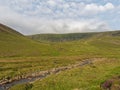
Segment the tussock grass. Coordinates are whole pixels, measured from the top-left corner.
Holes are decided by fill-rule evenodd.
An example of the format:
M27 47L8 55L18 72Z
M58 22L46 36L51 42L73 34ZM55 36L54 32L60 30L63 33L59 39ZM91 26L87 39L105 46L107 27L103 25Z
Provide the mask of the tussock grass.
M92 64L77 68L61 72L61 73L51 75L46 78L45 78L41 80L36 81L33 83L32 84L33 87L29 90L101 90L100 85L102 83L106 80L109 79L114 76L120 75L120 59L112 59L102 58L98 58L100 59L96 59ZM11 90L17 90L18 86L25 87L24 84L22 85L13 86ZM25 90L27 89L22 89Z
M1 59L0 62L0 79L7 78L14 78L14 77L19 75L23 75L34 72L38 72L46 70L50 70L50 69L59 67L66 66L70 64L75 64L73 63L79 62L83 59L85 58L83 57L84 58L77 56L66 57L68 56L64 57L34 57L18 58L19 57L15 58L11 58Z
M30 90L39 90L37 89L42 90L77 90L75 89L80 90L101 90L100 88L100 84L107 79L111 78L113 76L119 75L120 73L120 60L116 59L102 59L104 60L94 62L93 64L78 68L63 72L60 73L56 75L52 75L40 81L35 81L37 82L33 83L33 88Z

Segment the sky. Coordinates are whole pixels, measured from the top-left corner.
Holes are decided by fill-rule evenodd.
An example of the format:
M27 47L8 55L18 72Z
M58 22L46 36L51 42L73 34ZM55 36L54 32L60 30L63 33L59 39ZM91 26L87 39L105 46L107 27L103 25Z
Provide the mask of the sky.
M4 24L26 35L34 34L49 33L72 33L91 32L98 32L116 30L120 30L120 0L0 0L0 23Z

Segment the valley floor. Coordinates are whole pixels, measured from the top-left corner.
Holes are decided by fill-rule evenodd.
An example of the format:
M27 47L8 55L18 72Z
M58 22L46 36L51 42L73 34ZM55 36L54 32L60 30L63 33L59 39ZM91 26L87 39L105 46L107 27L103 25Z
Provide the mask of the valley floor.
M77 67L69 70L63 71L59 73L55 74L53 74L41 80L38 80L34 82L30 83L16 85L9 89L12 90L101 90L100 85L108 79L112 78L114 76L119 76L120 74L120 59L114 58L94 58L94 62L91 63L91 64L83 66L84 67ZM115 89L118 90L120 89ZM118 83L117 85L119 85ZM113 88L112 90L114 90Z
M119 79L120 71L120 31L107 32L93 33L84 33L64 34L60 35L56 34L48 35L49 34L43 35L34 35L30 38L21 34L18 32L4 25L0 24L0 84L12 82L12 81L22 79L20 78L25 78L30 75L35 73L53 69L54 68L65 67L71 65L73 65L86 59L95 60L93 63L80 67L72 68L68 70L55 74L52 74L45 78L31 83L21 84L16 85L10 88L10 90L101 90L100 85L104 88L104 84L110 79L114 77L118 77L116 78ZM118 79L118 81L114 80L111 80L116 82L108 84L107 88L105 87L107 89L111 87L113 90L120 90L119 88L120 84Z

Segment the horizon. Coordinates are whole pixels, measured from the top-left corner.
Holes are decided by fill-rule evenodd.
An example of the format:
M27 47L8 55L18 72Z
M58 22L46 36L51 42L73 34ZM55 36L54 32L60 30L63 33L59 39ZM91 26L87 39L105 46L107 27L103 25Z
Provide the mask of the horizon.
M13 1L7 0L0 0L0 14L1 12L0 19L0 23L4 24L12 28L25 35L42 34L59 34L74 33L78 33L97 32L101 32L119 30L120 28L120 22L119 18L120 12L120 0L104 0L100 1L94 0L69 0L35 0L37 1L31 0L11 0Z
M9 27L9 26L2 23L0 23L1 24L8 27L9 28L10 28L20 33L21 34L27 36L38 35L42 34L40 35L48 35L46 34L50 35L49 34L53 35L51 34L55 35L59 34L57 35L66 34L78 34L87 33L85 34L90 33L99 33L112 32L119 32L120 30L113 30L103 31L99 31L95 32L97 31L85 32L76 32L64 33L41 33L29 34L25 34L20 32L16 30L11 27Z

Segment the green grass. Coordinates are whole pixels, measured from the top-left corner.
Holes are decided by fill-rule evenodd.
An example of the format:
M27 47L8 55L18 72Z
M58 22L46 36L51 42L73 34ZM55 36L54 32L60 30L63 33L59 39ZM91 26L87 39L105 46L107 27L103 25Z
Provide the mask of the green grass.
M97 59L101 61L97 61L92 64L88 65L87 65L83 67L77 68L70 70L64 71L58 74L54 75L52 75L42 80L39 80L31 84L34 86L29 90L101 90L100 88L100 84L107 79L108 79L114 76L120 75L120 60L118 59L104 59L100 58L102 59ZM13 86L15 87L11 87L13 88L17 88L17 86ZM12 90L18 90L16 89L9 89Z
M31 84L23 84L19 85L16 85L16 89L15 87L11 88L11 90L30 90L31 89L33 85Z
M99 56L113 57L115 54L115 57L119 57L120 51L119 44L120 46L120 40L119 31L110 32L98 33L89 33L73 34L69 34L51 35L45 35L47 38L47 36L49 37L53 36L56 38L59 37L63 39L63 40L67 38L70 39L63 42L58 42L59 40L56 42L42 42L34 41L22 35L14 30L11 29L5 26L0 25L0 58L9 57L32 57L49 56L82 56L80 55L86 56L86 55L91 57L94 56ZM77 39L78 40L74 40L73 37L76 37ZM43 37L44 39L44 35L40 37ZM50 38L50 39L54 39L55 38Z
M120 60L104 60L106 61L96 62L92 65L85 66L81 68L78 68L63 72L59 73L61 74L53 75L51 76L46 78L41 81L37 81L34 83L33 84L34 87L30 90L38 90L36 89L45 90L76 90L74 89L83 90L101 90L100 87L100 83L101 83L105 80L115 75L119 75L120 74L120 70L119 66Z
M73 64L79 61L81 61L84 57L75 56L73 57L74 56L69 57L65 56L67 57L35 57L17 58L19 57L15 58L11 58L1 59L0 62L0 79L7 78L14 78L16 76L25 75L29 73L38 72L46 70L50 70L50 69L59 67L66 66L69 64Z
M7 31L5 26L4 25L5 29L5 31L0 25L0 57L26 57L31 56L29 57L34 56L39 56L50 55L48 56L53 55L53 57L55 52L56 54L55 49L53 52L53 47L52 47L48 44L42 43L38 43L32 40L31 40L24 36L23 35L14 33L15 32L14 29L12 33L12 31L8 31L12 29L6 28L8 29Z
M99 33L70 33L68 34L41 34L33 35L29 35L28 37L34 40L42 42L61 42L70 41L79 40L85 38L83 39L87 39Z
M110 31L108 32L99 32L95 33L97 32L82 33L75 33L61 34L43 34L29 35L28 37L34 40L41 42L61 42L72 41L84 39L88 39L94 37L99 37L110 36L114 37L115 36L120 36L120 31Z
M119 70L120 62L120 31L109 32L97 33L91 33L75 34L71 34L53 35L55 34L49 35L44 35L33 36L32 37L33 40L15 31L8 27L4 26L0 24L0 79L7 78L13 78L16 76L30 73L35 72L46 70L57 67L66 66L88 58L92 59L93 58L106 58L106 59L100 62L95 62L94 65L87 66L80 68L78 68L63 72L57 75L52 75L47 78L40 81L35 82L32 87L28 88L29 84L18 85L13 87L12 86L12 90L18 90L18 88L21 90L39 90L52 90L100 90L99 85L101 82L110 77L116 75L120 74L120 68Z

